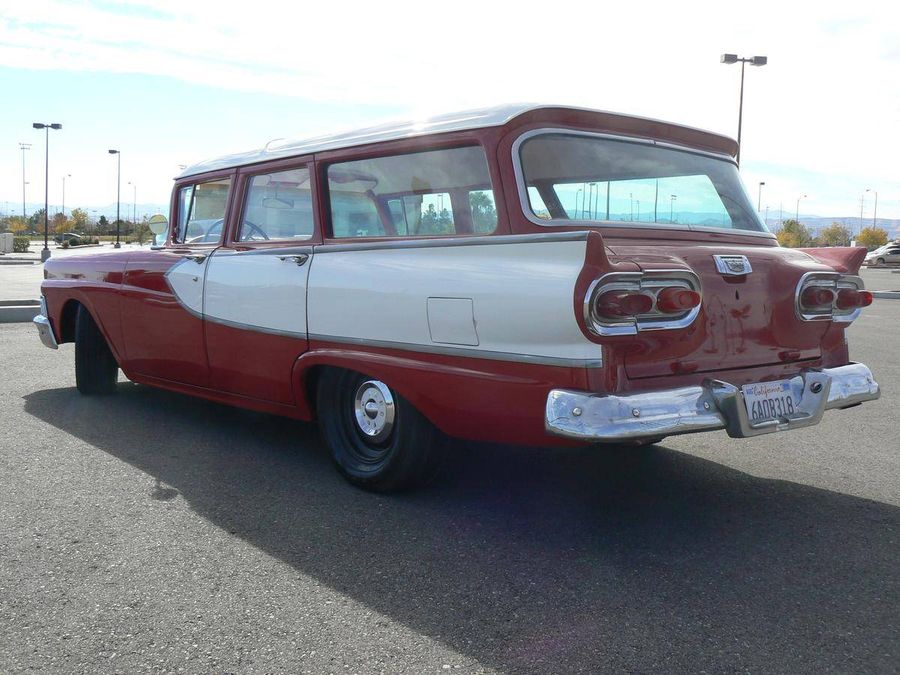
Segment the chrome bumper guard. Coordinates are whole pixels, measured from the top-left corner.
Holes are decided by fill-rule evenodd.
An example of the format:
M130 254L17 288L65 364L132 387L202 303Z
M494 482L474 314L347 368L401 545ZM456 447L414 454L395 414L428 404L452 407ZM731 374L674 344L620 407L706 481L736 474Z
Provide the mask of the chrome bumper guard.
M38 333L42 343L47 347L53 349L58 349L58 344L54 335L51 324L48 317L48 312L45 299L42 295L40 303L40 313L33 318L33 324L37 327Z
M725 429L730 436L740 438L816 425L820 420L825 410L845 408L879 398L881 391L869 368L859 362L844 366L817 370L807 369L790 379L790 385L799 403L795 412L788 416L755 424L750 423L740 387L718 380L707 380L701 385L622 396L593 394L581 391L554 389L548 395L545 414L545 427L549 433L568 438L598 442L613 442L644 439L688 433Z

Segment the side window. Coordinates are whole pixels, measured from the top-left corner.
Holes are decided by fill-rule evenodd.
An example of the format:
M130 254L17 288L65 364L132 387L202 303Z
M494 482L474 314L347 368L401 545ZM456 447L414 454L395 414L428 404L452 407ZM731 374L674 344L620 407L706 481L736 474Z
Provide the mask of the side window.
M274 173L254 176L250 181L244 206L238 240L243 242L255 241L295 239L307 239L312 236L314 226L309 169L307 167Z
M179 193L178 216L178 228L173 239L176 243L194 244L217 243L221 238L228 201L231 178L223 178L182 188Z
M419 152L332 164L327 169L332 235L337 238L382 236L401 237L491 233L497 228L497 214L487 161L483 149L479 146Z

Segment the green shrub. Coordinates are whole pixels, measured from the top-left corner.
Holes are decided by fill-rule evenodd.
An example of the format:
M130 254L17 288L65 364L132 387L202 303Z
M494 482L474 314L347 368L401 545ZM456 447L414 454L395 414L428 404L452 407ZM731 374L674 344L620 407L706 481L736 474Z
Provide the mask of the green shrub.
M30 237L23 237L14 237L13 242L13 252L21 253L25 253L29 251L30 241Z
M68 240L64 240L61 245L61 248L66 249L67 249L70 247L70 243Z

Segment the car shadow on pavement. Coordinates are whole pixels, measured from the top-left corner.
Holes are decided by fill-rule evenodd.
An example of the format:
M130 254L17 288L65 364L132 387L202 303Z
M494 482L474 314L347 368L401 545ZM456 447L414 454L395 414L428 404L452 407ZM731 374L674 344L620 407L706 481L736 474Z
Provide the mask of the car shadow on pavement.
M408 495L376 496L348 487L333 470L314 426L228 407L131 384L120 384L117 397L81 398L73 388L41 390L26 396L26 412L149 474L147 501L182 497L202 517L347 596L490 667L513 671L650 670L720 670L731 665L742 670L891 670L900 659L897 637L900 508L795 483L760 478L667 448L550 450L459 444L436 484Z

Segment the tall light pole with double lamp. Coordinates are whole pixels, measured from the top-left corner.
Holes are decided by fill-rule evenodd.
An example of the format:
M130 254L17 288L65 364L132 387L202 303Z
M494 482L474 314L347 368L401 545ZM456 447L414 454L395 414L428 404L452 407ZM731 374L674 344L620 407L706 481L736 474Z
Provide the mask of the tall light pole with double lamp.
M117 155L117 206L116 229L116 242L113 248L121 248L120 239L120 207L121 163L121 154L119 150L115 149L109 149L107 153Z
M49 229L48 211L49 209L48 201L49 187L49 129L61 130L63 126L59 123L38 123L36 122L32 125L34 129L45 130L45 203L44 226L44 247L41 253L41 258L42 262L47 260L50 256L50 252L48 247Z
M62 206L61 208L63 216L65 216L65 188L66 178L71 177L71 174L66 174L62 176Z
M754 56L749 58L739 57L735 54L722 54L720 58L721 63L728 64L741 63L741 79L739 105L738 134L737 140L738 146L736 160L739 165L740 161L742 125L742 116L745 64L749 63L753 66L761 67L767 64L767 56Z
M877 224L877 213L878 193L876 190L868 189L867 187L866 192L873 192L875 196L874 206L873 213L873 229Z

